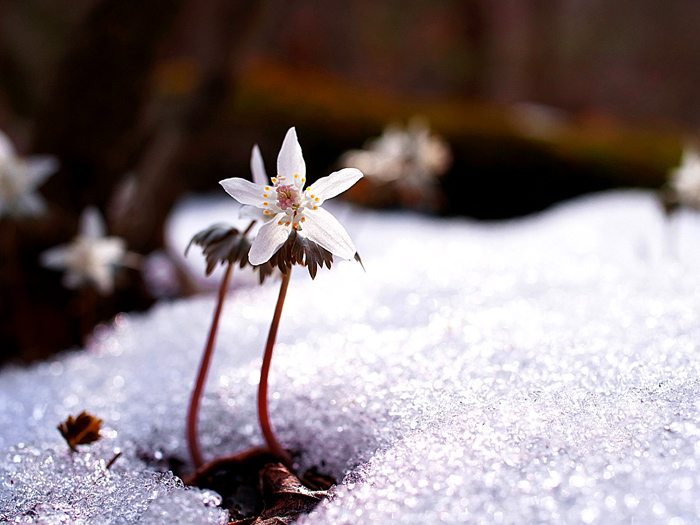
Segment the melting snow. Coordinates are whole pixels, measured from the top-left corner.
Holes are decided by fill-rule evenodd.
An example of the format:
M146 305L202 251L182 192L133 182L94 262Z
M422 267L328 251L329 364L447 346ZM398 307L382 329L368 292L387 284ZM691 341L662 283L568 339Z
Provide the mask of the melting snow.
M340 480L333 497L299 522L309 524L494 522L608 523L631 522L680 524L700 520L700 264L700 219L685 212L667 226L651 193L617 192L584 198L530 218L490 225L462 219L444 220L403 213L376 213L335 206L334 211L356 242L368 272L347 261L311 280L303 269L295 268L280 328L271 377L271 416L282 444L299 452L299 468L314 466ZM186 489L167 469L176 461L188 461L184 436L185 409L215 302L212 295L160 304L144 315L119 315L112 326L99 329L87 349L26 368L6 367L0 374L0 520L21 523L226 523L215 492ZM262 351L278 290L274 281L258 288L242 278L231 292L223 314L215 357L201 411L200 432L204 455L227 454L261 442L255 416L255 392ZM55 426L84 409L104 419L103 440L71 456ZM193 232L175 219L168 237L178 250ZM213 203L205 198L186 209L204 214ZM123 453L108 471L105 466L117 452ZM215 217L196 228L227 218ZM189 256L200 258L198 247Z

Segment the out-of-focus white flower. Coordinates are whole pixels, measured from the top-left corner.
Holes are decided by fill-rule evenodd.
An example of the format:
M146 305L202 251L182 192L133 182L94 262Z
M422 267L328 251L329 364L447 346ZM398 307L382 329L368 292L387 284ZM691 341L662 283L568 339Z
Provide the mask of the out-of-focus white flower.
M121 264L126 254L126 242L118 237L105 237L106 229L103 218L97 209L91 207L84 210L81 216L79 233L72 242L49 249L41 254L40 261L43 266L53 269L65 270L63 281L64 285L69 288L77 288L91 283L104 295L110 294L114 288L114 274L115 266Z
M374 179L378 182L389 182L401 180L401 184L419 187L433 182L435 178L445 173L452 161L452 155L448 144L439 136L431 134L428 123L423 119L414 117L409 123L406 129L394 124L387 126L382 135L369 141L363 150L350 150L341 159L342 165L359 168L369 179Z
M45 212L46 206L41 196L37 194L35 190L44 183L46 179L58 169L58 162L54 157L42 156L19 157L7 136L0 131L0 217L7 215L17 218L39 216Z
M683 153L680 166L670 172L670 187L678 203L687 206L700 210L700 154L696 147L686 146Z
M305 189L306 177L306 167L294 126L287 132L277 159L277 176L268 181L261 155L256 145L253 149L251 163L254 183L242 178L231 178L219 181L226 192L242 204L259 209L267 221L259 230L249 252L249 260L252 265L259 265L268 261L287 240L293 230L337 256L347 259L353 258L356 253L355 245L342 225L328 212L321 208L324 201L346 191L364 175L358 169L348 168L337 171L319 180Z

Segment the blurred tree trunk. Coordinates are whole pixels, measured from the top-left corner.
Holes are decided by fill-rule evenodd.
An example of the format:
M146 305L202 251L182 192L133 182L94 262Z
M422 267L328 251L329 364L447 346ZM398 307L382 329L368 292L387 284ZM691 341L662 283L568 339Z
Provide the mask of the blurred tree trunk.
M137 125L143 107L149 95L149 82L159 44L179 12L181 0L103 0L96 5L78 30L59 70L45 110L37 117L35 151L57 155L61 161L61 169L43 188L44 194L55 204L78 213L89 203L103 208L118 177L133 164L143 140Z
M39 358L59 350L82 345L85 325L83 294L72 294L62 288L59 275L37 266L39 254L50 246L67 241L77 230L77 218L85 206L94 205L106 212L110 234L125 237L130 250L145 254L162 246L164 222L174 202L188 186L181 176L182 166L201 166L208 155L221 148L221 140L230 134L231 123L226 111L237 53L247 34L249 25L261 3L238 0L103 0L96 4L79 28L59 69L47 104L36 120L34 151L58 156L62 168L41 188L51 207L51 220L24 226L17 236L19 261L13 268L21 268L22 279L0 284L0 295L24 298L31 309L17 307L0 325L0 360L16 355L25 359ZM137 271L124 270L114 296L97 298L93 322L108 320L117 312L143 309L152 302ZM171 58L193 63L198 82L192 90L172 99L154 89L158 67Z
M84 315L83 294L70 293L62 288L59 275L40 267L38 261L39 254L49 247L69 240L77 231L77 219L85 205L94 204L103 209L117 180L139 155L144 137L137 125L149 93L149 83L159 44L178 13L180 2L176 0L102 0L96 4L78 29L60 66L46 106L36 119L34 151L56 155L62 167L41 189L51 206L51 219L20 224L12 246L3 250L2 262L9 275L21 274L0 284L0 296L24 302L31 308L12 307L10 314L0 322L0 359L18 357L27 360L43 357L56 351L83 345ZM130 283L110 297L101 298L90 313L94 323L108 319L119 311L143 308L152 302L145 294L138 273L126 270L122 276Z
M162 245L165 220L173 204L182 193L193 186L186 178L202 178L202 167L207 165L206 157L217 151L232 125L225 105L230 99L236 74L238 58L250 26L262 3L243 0L190 0L184 5L171 37L170 53L177 53L164 63L182 61L193 69L196 86L194 90L164 104L153 103L155 107L144 118L156 118L150 125L151 136L134 169L136 176L129 183L128 193L134 197L121 200L107 212L115 233L126 238L133 248L144 253ZM148 122L142 122L141 128L149 126ZM190 172L195 164L195 173ZM190 173L183 174L189 167Z

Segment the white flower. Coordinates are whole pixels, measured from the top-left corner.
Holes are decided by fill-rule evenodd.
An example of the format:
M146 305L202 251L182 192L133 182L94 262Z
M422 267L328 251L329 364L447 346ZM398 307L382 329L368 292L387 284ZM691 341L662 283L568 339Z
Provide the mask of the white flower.
M696 209L700 209L700 154L696 148L687 146L684 150L680 166L671 172L670 186L675 193L679 203Z
M58 164L54 157L46 156L33 156L25 158L19 157L7 136L0 132L0 218L4 215L8 215L18 218L40 215L45 212L45 201L34 191L52 174L57 170Z
M414 117L405 130L397 125L388 125L382 135L368 142L363 150L353 150L346 153L341 161L346 165L358 167L368 177L383 183L400 180L403 185L422 187L433 182L434 178L443 174L451 164L452 158L450 149L446 142L437 135L432 135L426 121L420 118Z
M64 285L69 288L75 288L88 284L96 286L99 292L106 295L112 292L114 287L114 266L121 263L126 253L126 244L124 240L118 237L105 237L106 228L102 217L96 208L86 208L81 216L79 233L71 243L57 246L42 253L40 261L43 266L54 269L66 269L63 281Z
M321 208L324 201L337 195L351 187L364 175L357 169L348 168L335 172L304 189L306 178L306 167L294 127L287 132L278 156L277 165L277 176L268 181L261 155L257 145L253 149L251 161L254 183L241 178L231 178L219 181L226 192L242 204L259 208L268 222L261 227L252 245L249 255L251 265L260 265L269 260L285 242L293 230L341 258L349 259L355 256L356 250L353 242L343 226L328 212Z

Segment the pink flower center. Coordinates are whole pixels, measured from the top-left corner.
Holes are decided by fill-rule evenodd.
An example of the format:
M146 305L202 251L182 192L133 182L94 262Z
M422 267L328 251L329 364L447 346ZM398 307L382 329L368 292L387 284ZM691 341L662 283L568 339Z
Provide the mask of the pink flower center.
M300 197L298 190L292 185L285 185L276 187L277 197L277 204L284 212L290 208L296 209L299 205Z

